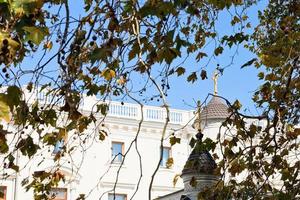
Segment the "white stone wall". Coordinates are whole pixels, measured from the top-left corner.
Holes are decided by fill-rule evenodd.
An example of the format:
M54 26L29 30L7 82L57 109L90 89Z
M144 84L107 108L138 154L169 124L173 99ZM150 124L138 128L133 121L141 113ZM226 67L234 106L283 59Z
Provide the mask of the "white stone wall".
M100 199L107 200L107 192L113 189L116 178L116 173L120 166L119 164L111 164L111 141L123 142L125 152L128 149L137 132L139 119L130 117L113 115L109 115L105 120L104 127L91 127L86 131L85 135L93 135L101 128L105 129L108 134L107 138L102 142L97 138L86 138L84 145L79 145L78 135L68 134L67 149L68 150L75 146L75 150L61 158L59 162L53 162L54 155L52 155L53 147L40 150L35 158L31 159L21 156L18 157L18 163L26 168L22 168L18 174L12 173L15 176L8 180L2 180L1 184L8 187L7 200L29 200L33 198L33 191L26 192L21 185L21 181L35 171L44 170L54 170L53 166L57 165L61 165L61 171L65 174L67 179L66 183L62 183L58 186L68 188L68 200L73 200L77 198L79 194L88 194L87 199L92 200ZM148 190L151 176L159 160L160 146L160 141L162 133L163 121L147 119L143 124L138 139L138 148L142 157L142 170L143 176L138 191L133 199L138 200L148 199ZM176 132L176 135L181 137L181 143L174 145L171 149L171 155L174 160L174 165L169 169L161 167L158 171L153 183L152 192L152 198L165 195L179 190L183 188L182 180L178 180L176 186L173 186L173 180L176 175L180 174L191 150L188 144L191 136L196 133L189 124L187 127ZM124 165L121 168L115 193L126 194L129 200L137 187L137 182L140 175L140 170L138 157L134 144L125 159ZM180 123L171 122L168 128L164 142L164 146L170 146L168 136L173 133L173 129L179 129L184 122L179 115L174 115L177 120L181 120ZM175 110L187 117L188 111ZM17 190L14 198L15 188L14 183L17 179ZM148 107L152 109L162 110L160 107ZM32 136L37 142L38 136L33 134ZM30 127L25 132L31 132Z

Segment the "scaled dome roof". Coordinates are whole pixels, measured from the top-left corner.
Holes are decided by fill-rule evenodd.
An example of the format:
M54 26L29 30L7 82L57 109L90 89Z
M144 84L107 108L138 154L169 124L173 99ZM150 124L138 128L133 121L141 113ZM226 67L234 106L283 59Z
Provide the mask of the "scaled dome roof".
M201 121L203 121L213 119L225 119L229 116L228 107L223 101L220 97L213 96L213 97L207 105L208 106L205 106L201 112Z
M193 173L192 174L204 173L207 174L214 174L214 172L217 166L214 160L208 151L204 150L200 151L196 149L198 148L194 148L189 157L186 163L182 172L182 175Z

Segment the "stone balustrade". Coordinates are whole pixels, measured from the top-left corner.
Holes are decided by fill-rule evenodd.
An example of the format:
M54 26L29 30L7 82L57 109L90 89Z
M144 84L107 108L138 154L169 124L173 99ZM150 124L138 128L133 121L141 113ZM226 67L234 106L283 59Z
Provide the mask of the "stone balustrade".
M86 111L97 110L95 105L103 103L107 103L109 108L108 112L108 116L113 117L133 119L140 120L142 115L141 108L139 104L129 103L125 102L125 103L114 101L105 102L101 101L94 96L89 96L83 95L82 102L81 100L79 109ZM28 93L25 92L26 99L30 102L34 102L37 98L41 104L54 104L58 106L61 106L65 103L61 95L47 94L47 92L34 92ZM143 106L143 115L144 121L157 122L165 122L167 114L166 109L162 107L154 106ZM175 109L170 108L169 119L170 117L170 123L175 124L184 125L190 122L191 119L194 115L192 111L183 110Z

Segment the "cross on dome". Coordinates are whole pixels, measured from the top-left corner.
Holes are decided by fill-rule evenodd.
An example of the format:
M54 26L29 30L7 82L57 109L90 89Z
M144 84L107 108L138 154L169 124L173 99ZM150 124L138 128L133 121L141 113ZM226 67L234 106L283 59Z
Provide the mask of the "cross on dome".
M213 79L214 83L214 95L217 95L218 93L217 89L219 88L217 88L218 80L218 79L220 75L220 70L219 72L218 67L214 72L212 79Z

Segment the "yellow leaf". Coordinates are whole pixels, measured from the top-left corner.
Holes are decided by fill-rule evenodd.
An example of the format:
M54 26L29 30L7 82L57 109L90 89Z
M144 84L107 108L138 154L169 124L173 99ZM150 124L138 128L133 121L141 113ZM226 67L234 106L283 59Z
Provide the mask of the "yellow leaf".
M114 78L116 75L115 71L111 70L109 72L111 77Z
M126 79L122 76L117 80L117 83L120 85L124 85L126 83Z
M6 120L4 121L9 122L10 120L10 114L9 107L6 100L6 96L4 94L0 94L0 118Z
M114 70L109 69L105 69L102 73L101 75L108 81L109 81L116 76L116 74Z
M64 139L66 142L66 140L68 136L67 130L64 128L60 128L59 131L59 135L57 136L61 139Z
M10 37L7 33L3 32L0 32L0 47L2 47L3 43L2 41L6 39L8 42L8 46L9 44L10 48L16 49L19 48L20 44L16 41L10 38Z
M173 187L175 187L178 180L180 176L179 174L176 174L173 179Z
M168 168L171 168L174 163L174 161L172 157L170 159L169 157L166 163L166 167Z

